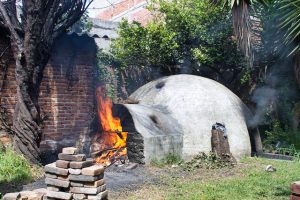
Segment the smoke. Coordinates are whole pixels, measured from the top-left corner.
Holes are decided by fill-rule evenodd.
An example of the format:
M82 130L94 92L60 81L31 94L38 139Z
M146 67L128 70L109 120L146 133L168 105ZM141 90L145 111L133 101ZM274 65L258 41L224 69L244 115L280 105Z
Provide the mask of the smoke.
M249 126L252 127L256 127L257 125L261 125L266 123L265 116L266 113L271 112L274 110L275 105L277 98L277 93L276 89L272 88L268 86L264 86L255 90L251 99L252 101L256 103L256 108L255 113L253 117L249 122Z
M248 122L249 127L255 127L259 125L264 125L270 123L270 121L274 116L276 110L276 116L285 121L289 123L290 114L293 108L293 102L297 100L299 95L297 86L297 82L294 75L293 64L290 58L280 62L275 63L269 70L265 69L265 77L263 81L263 85L257 88L253 93L251 99L256 105L256 109L254 110L254 114L252 118Z

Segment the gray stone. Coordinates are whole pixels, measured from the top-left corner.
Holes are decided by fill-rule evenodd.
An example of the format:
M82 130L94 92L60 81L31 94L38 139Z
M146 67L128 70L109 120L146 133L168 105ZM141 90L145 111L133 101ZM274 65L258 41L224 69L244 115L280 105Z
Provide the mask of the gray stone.
M56 167L68 169L66 168L70 168L69 167L70 162L69 161L61 160L57 160L56 163Z
M73 174L69 175L69 180L72 181L88 182L93 182L99 180L103 178L103 174L97 176L93 176L79 175L71 175Z
M49 164L44 167L44 171L50 173L58 175L68 175L68 170L66 169L56 167L56 163L55 162L50 164Z
M58 156L58 157L60 160L71 161L85 161L86 157L85 154L70 155L68 154L59 153Z
M70 168L68 169L70 174L78 175L81 174L81 169L74 169Z
M3 200L16 200L20 198L20 193L18 192L14 193L7 193L3 196Z
M48 197L52 198L61 199L68 200L72 198L72 193L62 192L60 192L48 191L46 195Z
M83 187L84 185L84 184L79 182L75 182L71 181L70 184L71 186L78 187Z
M98 164L88 167L82 169L82 174L85 175L93 176L102 174L104 171L104 167L101 165Z
M47 190L52 191L54 191L57 192L61 190L57 187L53 186L47 186Z
M86 199L95 200L104 200L108 199L108 191L106 191L108 190L104 191L96 195L88 195L88 198Z
M77 193L73 194L73 199L76 200L82 200L87 198L87 195L85 194L75 194Z
M98 181L88 183L84 183L84 187L98 187L104 184L105 183L104 179L100 179L102 180L96 180Z
M74 161L70 162L70 168L77 169L83 169L81 168L92 166L94 161L92 160L88 160L80 162L76 162Z
M56 179L57 177L57 175L49 173L45 173L45 177L50 178Z
M103 185L96 188L92 188L80 187L72 187L70 188L70 192L74 193L85 194L97 194L106 190L106 184Z
M132 163L124 168L127 170L131 170L134 169L138 167L138 164L136 163Z
M70 183L71 182L57 179L46 178L45 181L46 184L48 185L60 187L64 188L68 188L70 184Z
M45 188L39 188L32 191L39 193L44 194L48 193L47 192L47 189Z
M74 147L65 147L67 148L63 148L62 151L63 154L70 154L68 155L78 154L79 153L79 149Z

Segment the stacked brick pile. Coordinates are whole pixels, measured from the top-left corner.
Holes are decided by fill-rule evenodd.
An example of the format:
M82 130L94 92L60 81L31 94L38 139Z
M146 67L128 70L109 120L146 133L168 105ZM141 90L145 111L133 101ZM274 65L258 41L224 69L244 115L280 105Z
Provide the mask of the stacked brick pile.
M292 193L290 197L290 200L300 200L300 181L296 181L298 182L295 182L291 184L291 193Z
M46 178L45 182L47 185L47 190L46 199L63 199L67 200L72 199L78 200L87 199L98 200L107 199L108 195L108 191L106 189L106 185L103 178L104 174L104 167L100 165L94 165L92 160L86 160L85 154L78 154L78 149L73 147L63 148L63 152L58 155L59 160L53 163L46 165L44 169Z

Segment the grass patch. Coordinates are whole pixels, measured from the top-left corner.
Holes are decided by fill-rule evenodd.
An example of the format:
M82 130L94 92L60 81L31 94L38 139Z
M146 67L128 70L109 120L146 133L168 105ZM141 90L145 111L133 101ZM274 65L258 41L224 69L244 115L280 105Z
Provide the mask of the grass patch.
M13 148L7 148L2 150L0 153L0 185L1 183L22 182L27 182L31 180L32 180L32 174L31 167L29 163L22 155L18 154L11 149Z
M300 162L296 161L291 162L289 161L274 161L258 158L249 158L243 160L243 163L248 165L246 169L241 169L238 176L222 178L216 180L204 182L199 180L181 181L174 179L167 179L167 185L171 185L176 188L174 191L166 195L166 199L170 199L209 200L215 200L220 199L227 200L238 199L251 200L256 199L275 200L288 199L290 192L290 185L292 181L300 180L299 168ZM265 172L264 167L269 164L271 164L278 170L275 172Z
M115 194L117 200L122 199L167 200L231 200L235 199L252 200L256 199L263 200L278 200L289 199L290 191L290 185L292 182L300 180L300 161L284 161L272 160L261 158L244 158L237 165L232 168L230 167L210 169L206 168L201 168L190 171L183 171L181 167L173 169L167 167L163 174L159 176L161 177L161 182L142 186L134 191L128 191L126 194L120 193ZM272 165L278 170L275 172L266 172L264 168L268 165Z

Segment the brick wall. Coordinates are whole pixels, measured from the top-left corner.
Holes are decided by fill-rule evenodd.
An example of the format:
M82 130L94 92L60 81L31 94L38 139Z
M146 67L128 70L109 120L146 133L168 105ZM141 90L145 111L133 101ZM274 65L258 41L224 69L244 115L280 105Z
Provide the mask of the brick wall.
M50 60L44 71L44 77L40 88L39 103L42 115L46 117L43 124L43 134L41 146L41 150L57 150L64 146L74 145L80 140L84 139L85 134L88 134L94 110L94 80L96 48L93 38L86 36L79 36L74 34L65 36L58 41L55 47ZM7 110L10 126L12 123L12 117L16 100L15 96L16 92L16 86L14 68L14 63L11 61L8 68L8 72L6 77L0 79L3 83L0 99L1 106ZM2 50L4 42L0 40L0 50Z

